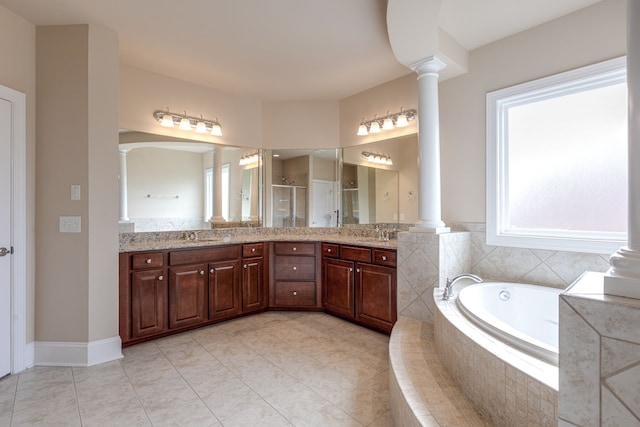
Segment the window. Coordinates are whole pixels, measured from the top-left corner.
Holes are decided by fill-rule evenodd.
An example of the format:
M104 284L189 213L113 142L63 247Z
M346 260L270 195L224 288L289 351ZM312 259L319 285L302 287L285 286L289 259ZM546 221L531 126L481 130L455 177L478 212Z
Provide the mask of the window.
M229 180L230 164L226 163L221 166L221 214L225 221L229 221Z
M625 57L612 60L493 92L487 94L487 244L492 245L602 253L611 253L626 243L627 215L627 97Z

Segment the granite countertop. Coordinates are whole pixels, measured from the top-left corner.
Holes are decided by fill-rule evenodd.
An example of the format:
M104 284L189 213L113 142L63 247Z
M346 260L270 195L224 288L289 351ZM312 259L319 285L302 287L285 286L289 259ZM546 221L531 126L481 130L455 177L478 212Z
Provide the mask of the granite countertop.
M341 244L348 244L391 249L397 249L396 230L390 230L390 240L378 240L376 230L364 229L334 228L299 228L288 227L284 228L252 228L238 229L204 230L198 232L197 240L188 240L183 237L183 232L121 233L120 238L119 252L133 252L155 250L195 248L268 241L280 241L323 242Z

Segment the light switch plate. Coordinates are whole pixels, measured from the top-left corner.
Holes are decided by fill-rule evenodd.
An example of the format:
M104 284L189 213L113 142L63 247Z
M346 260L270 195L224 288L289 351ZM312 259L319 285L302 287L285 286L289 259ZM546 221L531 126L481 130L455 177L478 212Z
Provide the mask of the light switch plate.
M71 200L74 201L81 200L81 186L79 185L71 185L70 190L71 196Z
M59 231L62 233L77 233L81 232L81 216L59 216Z

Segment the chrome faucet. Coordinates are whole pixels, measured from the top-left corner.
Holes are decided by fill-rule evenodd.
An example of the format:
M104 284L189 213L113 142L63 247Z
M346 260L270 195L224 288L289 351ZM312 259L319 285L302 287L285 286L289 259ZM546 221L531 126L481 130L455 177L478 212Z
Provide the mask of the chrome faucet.
M458 280L467 278L473 280L477 283L484 281L479 277L472 274L462 274L457 276L452 279L447 278L445 288L442 297L443 300L449 300L453 295L453 286Z

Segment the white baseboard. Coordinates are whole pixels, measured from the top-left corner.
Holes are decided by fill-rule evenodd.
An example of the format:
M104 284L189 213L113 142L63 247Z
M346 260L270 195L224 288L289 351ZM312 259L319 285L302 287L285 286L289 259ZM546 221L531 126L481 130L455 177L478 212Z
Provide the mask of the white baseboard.
M121 345L121 338L120 340L120 336L86 343L82 342L35 342L34 360L36 366L78 366L83 367L90 366L122 358Z

